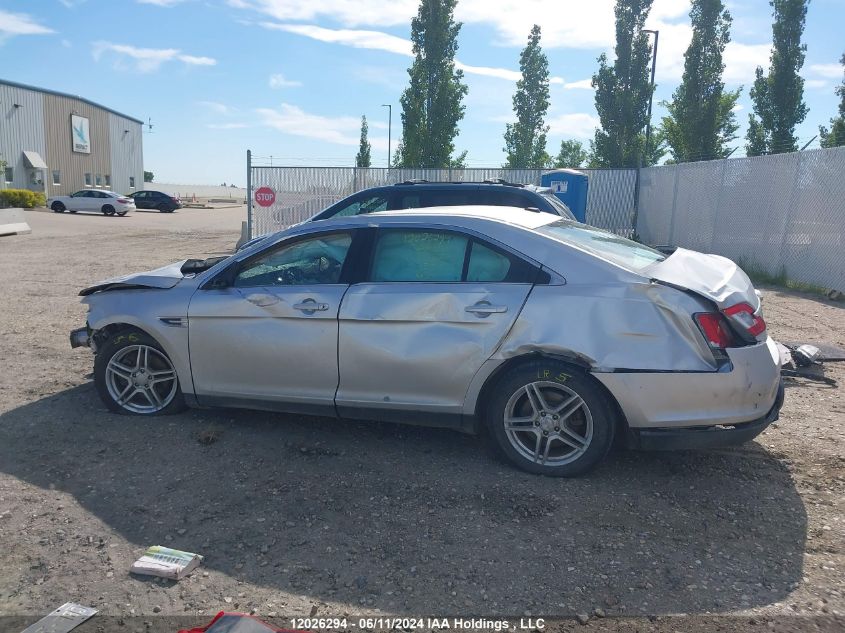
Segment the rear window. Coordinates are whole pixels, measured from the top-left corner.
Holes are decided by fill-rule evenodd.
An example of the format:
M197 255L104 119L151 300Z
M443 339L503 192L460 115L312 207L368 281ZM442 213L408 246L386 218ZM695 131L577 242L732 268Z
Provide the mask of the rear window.
M537 231L554 239L580 248L623 267L634 270L639 271L656 262L662 261L666 258L662 253L654 249L603 230L567 220L559 220L552 223L539 227Z

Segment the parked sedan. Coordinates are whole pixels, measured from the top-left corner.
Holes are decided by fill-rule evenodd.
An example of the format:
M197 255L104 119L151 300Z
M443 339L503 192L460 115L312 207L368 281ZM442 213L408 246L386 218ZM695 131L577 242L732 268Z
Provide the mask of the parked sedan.
M54 196L47 199L47 206L56 213L85 211L100 212L108 216L124 216L130 211L136 208L133 200L129 197L110 191L103 190L85 189L74 193L69 196Z
M136 415L171 413L188 406L242 407L363 419L381 419L489 433L503 454L517 466L534 473L564 476L581 475L604 457L616 436L634 448L720 447L751 440L777 418L783 399L778 346L767 336L760 300L747 276L728 259L679 249L670 256L612 234L549 214L504 207L456 207L380 213L307 223L290 228L229 257L181 262L154 271L108 280L80 291L89 307L87 326L71 333L71 345L93 348L95 386L110 411Z
M177 197L158 191L145 190L133 193L128 196L133 199L138 209L154 209L164 213L172 213L173 211L182 207L181 200Z

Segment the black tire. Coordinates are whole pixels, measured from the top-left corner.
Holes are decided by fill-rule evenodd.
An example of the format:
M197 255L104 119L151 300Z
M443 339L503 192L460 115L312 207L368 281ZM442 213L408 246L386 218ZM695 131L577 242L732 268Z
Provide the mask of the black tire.
M167 354L154 338L139 330L132 328L126 328L115 333L103 342L95 357L94 370L94 380L96 389L101 399L110 411L126 415L167 415L177 413L187 408L176 373ZM151 376L150 371L157 372L173 370L173 384L166 380L151 385L143 390L155 389L163 406L157 409L153 397L148 397L137 389L135 383L137 371L126 378L108 376L109 365L113 359L126 366L126 358L131 359L133 354L142 354L143 348L151 348L158 353L148 352L147 375ZM124 403L119 402L113 392L125 387L133 393L138 392L137 396L127 397ZM145 402L149 405L150 411L139 410ZM149 379L145 377L139 377L139 383Z
M564 477L575 477L585 473L597 465L606 455L612 445L617 422L616 408L608 401L608 395L591 376L564 363L552 360L537 360L518 365L506 371L488 392L491 396L485 412L485 421L496 446L505 458L520 469L536 474ZM505 415L511 410L511 431L506 429ZM545 410L542 416L537 413L532 398ZM534 386L540 391L543 401L537 401ZM530 385L533 394L530 398L527 389ZM528 455L532 452L537 456L533 459ZM564 416L570 409L574 411L568 416ZM554 411L562 405L562 411Z
M166 204L162 203L157 207L160 213L167 213L170 211L169 210Z
M54 202L51 207L52 211L56 213L63 213L66 209L65 205L63 203L59 202Z
M101 210L103 214L107 216L111 216L115 215L115 210L113 206L108 204L103 206Z

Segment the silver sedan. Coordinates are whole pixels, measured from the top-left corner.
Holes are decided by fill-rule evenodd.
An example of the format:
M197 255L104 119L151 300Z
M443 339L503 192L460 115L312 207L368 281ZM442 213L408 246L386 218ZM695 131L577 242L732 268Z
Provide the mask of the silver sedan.
M751 440L777 418L783 399L778 348L768 336L759 297L741 269L725 258L679 249L670 256L606 232L548 214L502 207L460 207L391 212L305 223L269 237L227 258L188 260L150 272L108 280L80 292L90 309L86 327L71 333L71 344L93 348L96 388L108 408L122 414L147 415L177 412L187 406L239 407L363 419L379 419L489 433L505 457L530 473L577 476L599 463L614 442L637 448L679 448L725 446Z

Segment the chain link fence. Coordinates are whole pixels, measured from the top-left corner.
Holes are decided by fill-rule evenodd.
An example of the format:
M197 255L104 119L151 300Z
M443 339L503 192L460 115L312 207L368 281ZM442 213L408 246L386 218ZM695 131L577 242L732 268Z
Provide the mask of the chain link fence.
M845 147L767 156L666 166L642 169L640 183L638 233L643 241L650 244L676 245L703 252L719 254L766 272L773 276L784 274L789 279L828 288L845 290Z
M250 229L253 237L277 231L310 218L334 203L354 193L367 188L394 184L412 180L425 180L431 182L480 182L493 179L502 179L508 182L539 185L542 174L548 171L539 169L415 169L383 168L258 166L252 163L249 168ZM589 176L586 222L627 236L631 234L636 190L636 169L598 170L581 170ZM275 193L275 202L266 208L254 203L254 192L261 187L269 187Z

